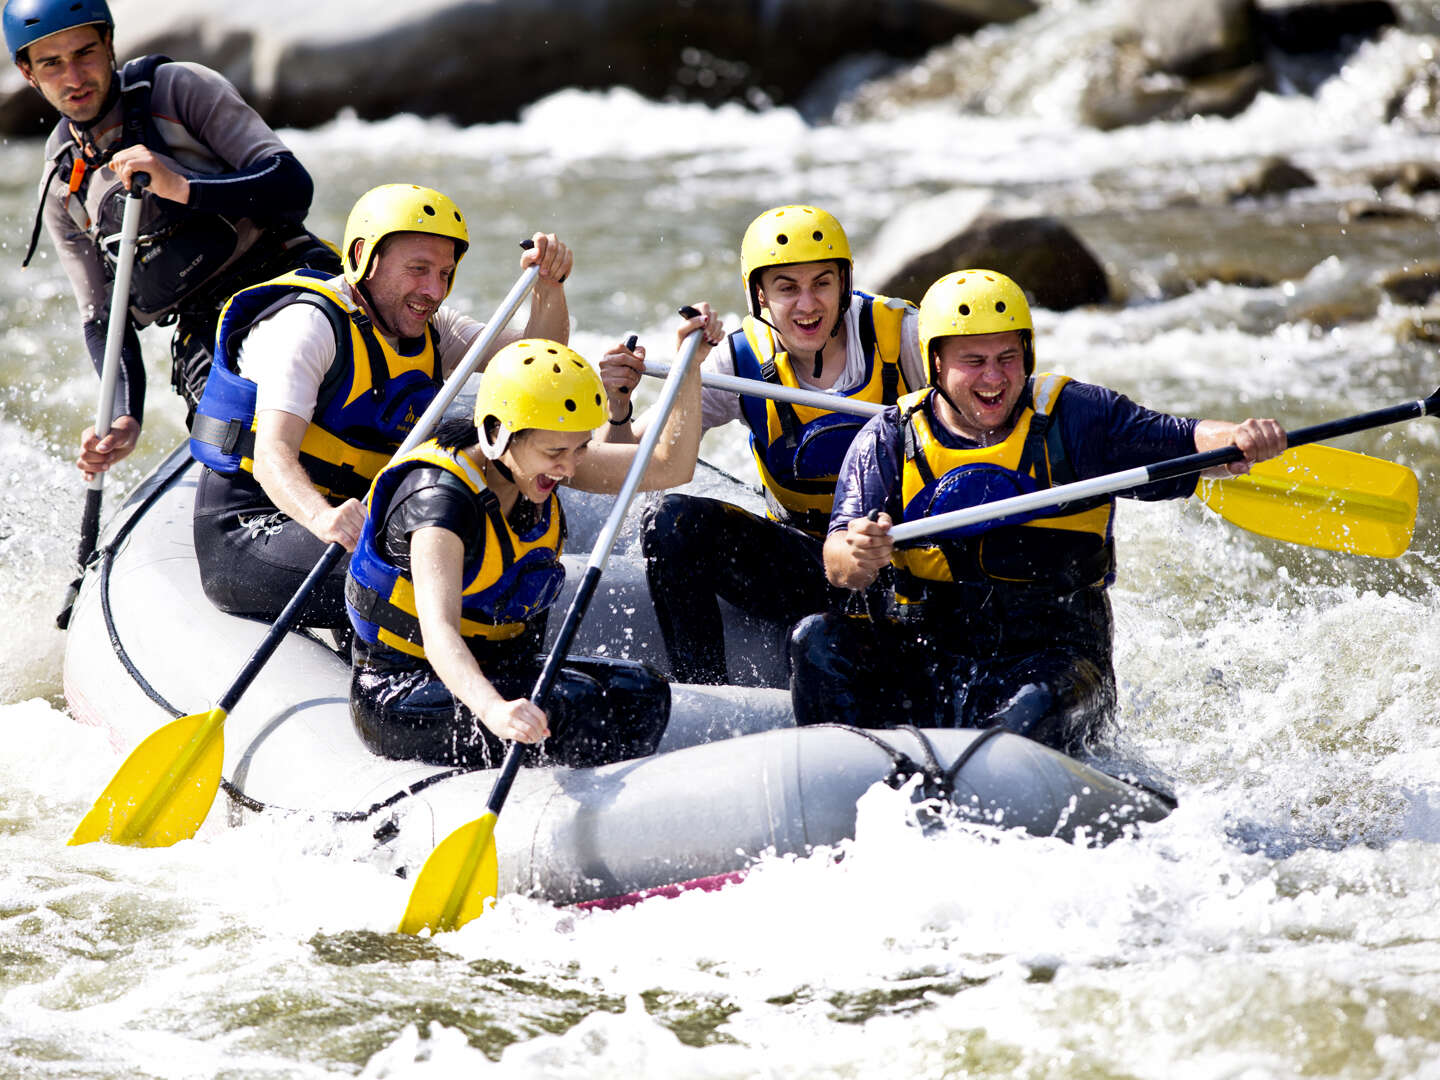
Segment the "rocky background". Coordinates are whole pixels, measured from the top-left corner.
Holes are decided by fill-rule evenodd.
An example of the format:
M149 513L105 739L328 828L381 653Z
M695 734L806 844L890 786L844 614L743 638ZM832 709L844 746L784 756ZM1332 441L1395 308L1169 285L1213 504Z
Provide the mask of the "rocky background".
M680 0L420 0L406 4L325 0L288 7L275 0L192 0L178 13L170 5L113 0L120 57L155 52L206 63L225 74L275 127L320 125L346 109L368 120L403 113L449 117L460 125L511 119L527 104L562 88L628 87L651 97L793 107L811 124L884 118L886 110L921 102L987 114L1010 110L1003 58L987 56L984 27L1030 16L1041 6L1029 0ZM1135 0L1087 23L1080 19L1072 48L1089 58L1080 121L1103 131L1159 120L1238 115L1265 89L1307 93L1338 71L1353 48L1402 22L1402 12L1388 0ZM1057 310L1116 299L1106 270L1064 222L1042 212L1024 216L968 192L919 207L891 225L875 258L887 267L875 287L913 299L939 274L968 265L994 265L1022 279L1042 306ZM1408 218L1432 228L1425 198L1440 187L1434 161L1413 161L1372 175L1373 200L1350 201L1341 212L1351 221ZM1282 159L1268 159L1231 189L1197 194L1201 205L1281 197L1316 183L1305 171ZM1426 130L1440 130L1440 74L1432 57L1417 56L1413 78L1395 93L1388 112ZM0 134L39 135L55 118L11 68L0 79ZM1408 303L1425 302L1440 286L1436 265L1405 265L1386 286ZM1233 260L1200 276L1261 285L1274 278L1266 269ZM991 63L995 70L983 91L976 91L975 66ZM949 224L937 245L934 221L942 212Z

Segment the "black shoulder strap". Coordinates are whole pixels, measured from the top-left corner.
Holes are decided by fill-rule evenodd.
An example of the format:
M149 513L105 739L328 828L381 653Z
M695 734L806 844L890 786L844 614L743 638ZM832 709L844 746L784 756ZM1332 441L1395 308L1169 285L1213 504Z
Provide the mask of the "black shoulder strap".
M155 123L151 106L155 73L161 65L172 62L168 56L154 54L128 61L118 72L122 110L122 131L115 150L134 145L143 145L157 152L169 154L169 147Z
M51 186L56 176L62 167L64 157L62 153L57 159L43 185L28 245L21 265L22 269L27 267L35 251L43 219L45 204Z

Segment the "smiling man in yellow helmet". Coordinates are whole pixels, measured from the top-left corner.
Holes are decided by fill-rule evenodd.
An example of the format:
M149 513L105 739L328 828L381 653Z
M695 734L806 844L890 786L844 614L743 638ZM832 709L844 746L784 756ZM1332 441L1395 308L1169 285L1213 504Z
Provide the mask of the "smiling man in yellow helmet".
M604 424L606 409L600 377L584 358L557 342L525 339L500 350L481 379L472 420L446 420L434 438L382 470L369 495L369 514L351 565L347 597L354 633L351 717L368 746L385 756L480 767L499 765L505 740L544 745L544 761L582 767L653 753L669 720L669 686L659 673L636 661L566 657L544 709L528 698L540 672L547 614L566 576L560 558L566 530L558 488L619 492L637 450L635 445L591 444L592 429ZM690 373L640 485L647 490L685 483L693 474L699 440L699 378ZM698 303L699 314L681 324L677 342L696 329L716 340L721 326L707 305ZM526 761L537 764L542 756L531 748Z
M791 638L792 694L800 724L836 721L867 726L973 727L998 725L1067 752L1078 752L1102 735L1116 704L1108 587L1114 579L1113 495L897 543L888 536L893 524L1234 444L1245 460L1218 471L1236 474L1285 450L1285 431L1273 420L1224 421L1184 419L1145 409L1112 390L1052 374L1036 374L1033 324L1025 295L1011 279L991 270L964 270L935 281L921 302L919 335L930 383L871 420L854 441L841 468L824 560L831 583L848 589L868 588L882 570L893 574L893 612L876 618L817 615L798 624ZM1149 485L1127 494L1148 500L1187 497L1196 487L1194 475Z
M196 495L193 530L205 594L223 611L269 621L277 616L332 541L353 551L366 515L361 502L374 476L393 454L483 325L443 305L470 240L464 216L448 196L414 184L388 184L370 190L355 203L345 229L341 277L300 270L245 289L231 298L220 315L214 366L191 428L191 451L205 466ZM524 335L566 341L569 321L563 283L573 267L572 253L551 234L536 234L520 265L541 267ZM343 599L345 565L343 560L313 594L301 623L334 630L348 628ZM507 330L495 348L523 336Z
M854 414L775 402L708 387L703 392L705 430L737 420L745 422L767 504L766 519L719 500L675 493L664 496L648 515L642 534L649 584L675 678L684 682L725 683L728 679L720 600L782 628L845 597L826 583L821 554L840 462L862 423ZM707 364L705 370L816 391L876 404L892 404L906 389L923 385L914 305L854 289L852 251L842 226L830 213L812 206L792 205L767 210L749 225L741 243L741 277L750 314ZM624 395L637 379L642 354L619 348L606 355L600 368L613 395L609 439L636 440L648 421L643 416L631 425Z

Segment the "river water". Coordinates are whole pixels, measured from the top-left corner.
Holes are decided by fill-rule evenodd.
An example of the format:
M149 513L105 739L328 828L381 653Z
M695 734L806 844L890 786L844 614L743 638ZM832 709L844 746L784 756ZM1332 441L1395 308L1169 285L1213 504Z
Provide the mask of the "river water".
M65 637L53 627L83 501L69 449L94 404L68 289L49 257L20 272L41 145L8 140L0 164L0 583L8 623L0 642L0 1076L49 1077L743 1077L1440 1078L1440 591L1437 574L1440 429L1425 419L1344 441L1345 446L1408 464L1420 474L1420 514L1411 551L1392 562L1329 554L1259 538L1192 504L1122 505L1115 650L1127 743L1174 778L1181 806L1167 821L1101 851L975 830L922 836L893 792L872 792L845 857L769 861L736 888L585 915L514 897L458 933L424 941L393 935L406 884L329 853L331 837L284 821L212 830L170 849L65 848L63 841L125 754L67 716L59 683ZM665 353L675 306L702 297L738 313L737 237L759 209L793 200L823 204L848 224L866 285L866 253L885 220L914 201L959 186L1064 216L1101 256L1124 301L1111 309L1037 315L1040 367L1111 385L1150 405L1194 416L1272 415L1292 427L1429 395L1440 379L1423 312L1385 296L1377 276L1436 255L1434 225L1345 219L1369 169L1438 157L1436 127L1384 119L1396 87L1440 48L1435 5L1410 4L1407 27L1361 49L1313 96L1265 94L1240 117L1097 133L1073 122L1078 42L1111 5L1062 2L985 40L1006 71L995 114L962 117L938 106L900 106L883 119L808 129L794 113L648 103L625 93L557 93L515 123L467 128L407 117L285 134L318 181L313 227L337 238L352 199L375 183L410 179L440 187L466 207L475 234L453 300L483 317L515 277L518 239L539 228L560 232L578 251L570 296L578 348L592 355L632 328ZM165 389L163 337L145 334L154 387L143 450L111 480L111 502L180 438L182 410ZM1321 182L1284 202L1227 205L1211 197L1270 153L1284 153ZM1174 285L1224 262L1259 268L1270 286ZM739 471L749 468L738 430L710 437L709 456Z

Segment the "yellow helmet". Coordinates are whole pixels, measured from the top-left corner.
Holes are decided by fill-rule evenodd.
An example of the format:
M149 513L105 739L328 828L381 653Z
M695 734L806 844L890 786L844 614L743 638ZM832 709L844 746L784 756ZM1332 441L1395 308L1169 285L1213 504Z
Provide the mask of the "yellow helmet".
M744 234L741 246L741 274L751 315L759 317L758 276L760 271L775 266L838 260L841 264L841 312L846 310L850 299L853 259L846 234L837 219L827 212L812 206L788 205L769 210L754 219Z
M501 457L515 432L527 429L576 432L591 431L606 421L603 386L600 376L584 358L566 345L543 339L523 339L505 346L492 357L483 374L476 394L474 417L483 452L491 459ZM493 435L487 428L492 417L500 425Z
M385 184L372 189L359 198L349 214L344 232L343 261L344 277L352 286L358 285L368 272L374 254L382 241L391 234L411 232L441 236L456 241L456 267L469 245L468 230L462 213L452 200L434 189L411 184ZM357 255L356 240L364 241Z
M920 305L918 319L919 345L931 384L935 382L936 370L931 346L934 339L946 337L1020 331L1023 345L1025 374L1030 376L1034 370L1033 324L1028 303L1022 290L1008 277L995 271L983 269L967 269L948 274L934 282L925 293Z

